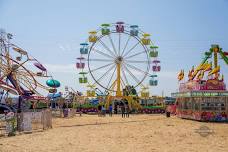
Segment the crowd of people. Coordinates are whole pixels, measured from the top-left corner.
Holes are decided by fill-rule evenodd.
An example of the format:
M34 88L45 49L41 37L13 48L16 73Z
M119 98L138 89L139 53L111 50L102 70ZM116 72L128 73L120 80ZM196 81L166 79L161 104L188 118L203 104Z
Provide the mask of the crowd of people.
M107 115L105 114L108 113L111 118L113 113L116 114L118 113L118 109L122 110L121 111L122 118L127 118L129 117L130 109L128 103L122 103L118 105L116 105L114 106L114 110L112 104L109 105L108 109L105 109L107 108L103 105L98 105L98 115L99 117L103 117Z

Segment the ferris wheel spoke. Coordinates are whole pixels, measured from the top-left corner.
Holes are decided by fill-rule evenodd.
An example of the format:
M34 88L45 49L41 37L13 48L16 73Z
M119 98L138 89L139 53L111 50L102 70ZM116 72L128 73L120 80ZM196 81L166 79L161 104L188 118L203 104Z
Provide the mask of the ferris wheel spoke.
M110 89L109 86L111 82L111 80L112 80L114 75L117 68L115 66L115 68L112 74L110 79L106 88Z
M131 60L125 60L125 62L130 63L151 63L148 61L143 61Z
M129 83L126 76L125 72L122 67L121 70L123 74L125 80L127 84L128 86L129 84Z
M5 62L3 63L7 65L7 62L3 59L1 59L1 62ZM2 53L1 56L3 56Z
M129 73L136 83L140 84L140 80L138 80L130 70L124 65L125 68L128 73Z
M21 91L21 86L19 85L20 83L18 79L13 76L11 77L16 79L14 79L14 86L12 82L11 84L16 88L17 91L18 89L20 93Z
M121 39L121 34L119 32L119 39L118 52L118 56L120 56L120 51Z
M32 84L37 85L37 82L33 82L34 80L27 75L24 75L22 73L20 78L22 79L26 78L25 79L31 83L34 83Z
M91 49L95 51L93 52L96 52L100 54L109 58L113 59L113 56L110 56L110 55L103 52L97 49L93 48Z
M124 88L124 85L122 81L122 78L120 82L122 83L120 83L123 91Z
M30 91L34 91L36 87L34 88L35 87L31 85L31 83L23 79L19 79L21 80L18 80L20 84L24 86L26 88L24 88L21 86L19 86L23 88L23 89L29 89Z
M26 77L30 80L30 84L31 82L34 86L35 84L37 88L38 87L48 90L49 88L43 85L37 81L34 82L30 77Z
M126 85L123 79L121 77L121 82L123 83L122 88L123 90L125 86L126 88Z
M146 87L140 82L141 81L137 79L134 74L132 74L130 70L125 66L127 70L131 73L132 77L136 80L135 81L139 82L137 83L143 87Z
M12 71L13 73L13 71L11 68L10 70L6 70L8 71L0 77L0 81L5 77L9 75ZM23 67L23 65L29 60L27 60L21 63L16 62L17 63L18 65L18 69L19 67ZM9 61L14 61L15 62L15 61L10 58L9 57ZM2 56L5 57L7 56Z
M39 87L44 89L49 90L49 88L45 86L38 82L37 81L37 86L39 86Z
M42 95L36 91L37 86L33 87L35 86L32 86L30 82L24 81L20 81L21 86L22 85L27 89L37 95Z
M111 60L103 59L89 59L89 61L93 61L102 62L113 62L114 60L109 59Z
M137 42L134 46L123 55L123 57L127 56L133 49L134 51L134 47L135 49L137 45L141 43L139 42Z
M118 55L115 47L111 36L109 34L108 36L110 41L113 49L115 53L115 57L116 56ZM111 51L110 48L109 50Z
M123 55L127 47L130 40L131 36L129 36L123 50L121 54L121 57Z
M33 79L28 76L24 75L18 75L18 78L16 79L21 80L28 82L30 83L28 84L34 85L36 88L37 85L36 80L34 83Z
M110 67L100 78L96 80L98 82L106 76L115 66L116 65L114 65ZM96 81L95 83L92 85L95 85Z
M94 72L95 71L109 66L115 63L109 63L111 64L107 64L98 68L91 70L90 71L90 72Z
M112 55L114 56L112 57L116 57L116 56L107 46L100 38L99 41L108 52Z
M28 71L30 72L21 71L19 71L18 70L17 75L21 76L20 75L26 78L27 79L32 80L30 81L35 82L36 85L37 82L34 77L35 75L36 77L36 74L32 72Z
M143 51L138 53L137 53L133 55L127 57L124 59L128 59L139 55L145 53L145 51Z
M134 66L127 63L125 63L127 67L128 66L130 68L135 70L141 73L143 73L148 76L151 75L149 73L138 68Z

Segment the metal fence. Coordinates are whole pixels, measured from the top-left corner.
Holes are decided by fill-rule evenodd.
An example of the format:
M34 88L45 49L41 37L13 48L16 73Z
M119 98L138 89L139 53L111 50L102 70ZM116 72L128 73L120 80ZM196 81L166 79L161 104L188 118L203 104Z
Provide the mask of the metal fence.
M5 136L6 132L6 126L5 115L0 115L0 137Z
M16 119L15 115L10 117L7 115L5 115L1 114L0 117L0 137L9 136L14 135L16 131Z
M17 135L16 134L17 132L28 133L45 130L51 128L52 128L52 115L51 110L47 109L42 109L44 110L35 110L18 113L9 119L8 120L7 115L0 115L0 137L5 136Z
M18 129L19 131L30 132L38 130L44 130L50 128L52 128L52 117L51 110L47 109L43 109L45 110L35 110L23 112L17 115Z

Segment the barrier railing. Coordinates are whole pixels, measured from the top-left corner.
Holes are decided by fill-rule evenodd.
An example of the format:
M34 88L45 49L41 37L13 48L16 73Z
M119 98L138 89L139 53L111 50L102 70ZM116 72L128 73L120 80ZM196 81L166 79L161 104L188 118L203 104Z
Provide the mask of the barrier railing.
M51 110L47 109L42 109L44 110L30 110L25 112L25 111L20 113L14 114L15 115L9 117L9 116L4 114L0 115L0 137L16 135L17 131L23 133L30 133L35 131L44 130L51 128L52 128L52 115Z
M1 114L0 117L0 137L8 136L12 136L16 134L16 126L17 124L15 115L9 115Z
M18 125L18 129L19 131L30 132L38 130L44 130L50 128L52 128L52 116L51 111L50 109L46 109L44 110L32 110L20 113L17 117Z

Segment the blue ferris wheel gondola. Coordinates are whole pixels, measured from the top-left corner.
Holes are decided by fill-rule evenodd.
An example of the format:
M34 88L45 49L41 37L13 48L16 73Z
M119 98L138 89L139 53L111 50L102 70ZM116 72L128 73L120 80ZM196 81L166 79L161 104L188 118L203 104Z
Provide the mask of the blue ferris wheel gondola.
M83 54L88 54L88 43L81 43L80 46L81 44L80 52L83 56Z

